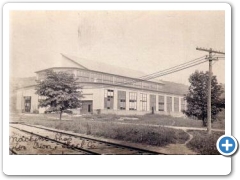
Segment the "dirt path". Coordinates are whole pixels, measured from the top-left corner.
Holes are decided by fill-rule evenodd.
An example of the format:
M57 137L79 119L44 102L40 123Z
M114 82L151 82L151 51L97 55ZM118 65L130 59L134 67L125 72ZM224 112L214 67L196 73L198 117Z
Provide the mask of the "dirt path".
M206 128L191 127L187 127L173 126L161 126L164 127L176 129L180 129L185 131L190 130L196 130L205 131L208 129ZM212 129L212 131L222 132L226 132L225 131L224 129Z
M172 126L174 125L162 125L146 124L136 124L138 123L134 124L135 125L143 126L156 127L163 127L175 129L180 129L184 131L191 130L196 130L205 131L208 129L206 128L190 127ZM212 131L225 132L225 130L223 129L212 129ZM115 123L124 124L131 125L132 123L119 122L115 122Z
M191 136L191 134L186 131L188 130L182 130L189 135L189 139L182 144L179 143L175 144L170 144L165 147L161 147L160 149L161 149L160 151L164 153L179 155L196 155L197 153L188 148L186 145L192 140L193 136L192 134Z
M186 145L193 139L193 135L189 133L185 130L182 130L189 135L189 139L183 144Z

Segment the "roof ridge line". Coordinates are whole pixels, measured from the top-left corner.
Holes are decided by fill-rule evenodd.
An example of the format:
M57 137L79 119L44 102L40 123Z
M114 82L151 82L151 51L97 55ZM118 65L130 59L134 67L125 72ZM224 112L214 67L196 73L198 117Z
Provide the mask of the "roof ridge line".
M89 69L84 66L80 64L66 55L65 55L62 53L60 53L60 54L69 60L78 65L88 70Z

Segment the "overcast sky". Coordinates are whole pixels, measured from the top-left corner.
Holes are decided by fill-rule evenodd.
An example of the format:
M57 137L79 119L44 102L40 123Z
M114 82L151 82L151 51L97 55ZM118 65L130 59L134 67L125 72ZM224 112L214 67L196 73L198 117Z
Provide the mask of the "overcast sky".
M207 52L197 51L195 47L199 46L224 51L225 43L225 27L224 11L97 11L93 12L89 11L12 11L10 14L10 50L11 75L15 77L24 77L35 76L34 72L42 69L48 66L51 62L58 61L61 53L78 56L84 58L142 71L147 74L166 69L202 56L207 54ZM187 84L189 75L196 70L208 70L208 62L167 76L160 77L160 79ZM217 77L220 84L225 82L224 73L225 63L224 59L213 63L213 72Z

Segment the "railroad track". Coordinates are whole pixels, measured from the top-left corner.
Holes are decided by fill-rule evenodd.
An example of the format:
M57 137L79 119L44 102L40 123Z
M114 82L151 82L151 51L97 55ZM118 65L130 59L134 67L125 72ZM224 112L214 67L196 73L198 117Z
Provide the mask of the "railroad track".
M33 133L32 131L25 130L17 127L11 126L9 127L13 128L16 136L13 136L13 138L10 138L10 146L12 141L12 146L10 149L12 154L64 154L70 154L74 155L81 154L94 154L98 154L87 150L80 147L69 146L66 142L62 142L54 139L47 136L44 136L37 133ZM32 140L29 139L31 138Z
M115 155L113 154L126 155L157 155L162 154L157 152L135 147L114 143L105 141L83 136L73 133L64 132L53 129L42 127L27 124L23 123L14 123L10 125L10 126L15 134L18 138L15 138L15 140L23 139L30 136L34 139L33 143L35 143L35 147L29 142L25 145L29 147L30 151L32 146L34 151L32 154L36 153L39 154L86 154L91 155L110 154ZM49 148L44 150L45 149L41 147L58 147L54 149ZM22 154L14 150L13 146L11 149L17 154ZM58 150L63 153L54 152ZM29 140L29 138L26 139ZM38 144L41 143L41 145Z

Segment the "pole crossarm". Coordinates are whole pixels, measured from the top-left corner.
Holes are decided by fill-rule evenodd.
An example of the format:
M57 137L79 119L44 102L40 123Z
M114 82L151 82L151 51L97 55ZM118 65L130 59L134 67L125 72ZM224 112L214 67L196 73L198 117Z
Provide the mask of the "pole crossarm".
M205 56L207 57L204 59L210 60L218 60L219 57L213 57L210 59L209 56Z
M224 54L225 56L225 52L220 51L212 50L212 48L208 49L206 48L197 47L196 50L205 51L211 53L209 52L220 54Z

